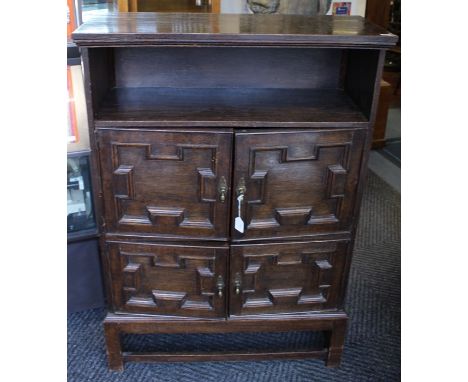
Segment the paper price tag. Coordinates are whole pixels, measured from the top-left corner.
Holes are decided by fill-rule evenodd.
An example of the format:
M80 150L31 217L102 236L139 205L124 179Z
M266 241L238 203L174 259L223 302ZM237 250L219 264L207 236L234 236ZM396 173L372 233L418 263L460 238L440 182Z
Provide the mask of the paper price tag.
M235 229L241 233L244 233L244 223L241 217L241 204L244 198L244 195L242 194L240 195L239 195L237 199L238 203L238 217L235 218Z
M244 233L244 223L241 217L236 217L235 220L235 229L241 233Z

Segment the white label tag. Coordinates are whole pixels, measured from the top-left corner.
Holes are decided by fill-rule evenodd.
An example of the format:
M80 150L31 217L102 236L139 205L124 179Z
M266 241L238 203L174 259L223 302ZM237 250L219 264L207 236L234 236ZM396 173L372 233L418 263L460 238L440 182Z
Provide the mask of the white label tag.
M241 233L244 233L244 223L241 217L241 204L244 198L244 195L242 194L240 195L239 195L237 199L238 203L238 217L235 218L235 229Z
M244 233L244 223L241 217L236 217L235 220L235 229L241 233Z

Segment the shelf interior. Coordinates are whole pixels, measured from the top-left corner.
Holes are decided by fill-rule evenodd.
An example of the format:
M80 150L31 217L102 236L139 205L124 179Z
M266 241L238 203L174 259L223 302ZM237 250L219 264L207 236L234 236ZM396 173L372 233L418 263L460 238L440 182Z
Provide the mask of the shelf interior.
M335 127L364 126L369 120L375 82L378 52L355 49L321 49L263 48L259 49L237 48L158 48L152 47L136 48L89 48L89 62L93 99L93 114L97 126L158 126L171 125L175 126L290 127L309 127L320 126Z
M262 123L270 124L275 123L287 123L328 122L332 123L347 122L367 122L366 117L343 90L335 89L296 89L234 88L113 88L108 92L96 114L96 121L105 121L114 122L118 121L167 122L188 122L237 124L241 125L252 124L257 126Z

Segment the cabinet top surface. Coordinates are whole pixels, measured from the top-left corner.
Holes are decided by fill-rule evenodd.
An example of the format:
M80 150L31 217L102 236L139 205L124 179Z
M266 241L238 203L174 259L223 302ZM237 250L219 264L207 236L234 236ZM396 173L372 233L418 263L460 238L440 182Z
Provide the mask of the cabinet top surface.
M394 46L398 37L358 16L312 16L277 14L205 14L183 13L111 13L104 16L99 16L81 25L73 34L74 41L81 46L158 45L186 45L193 44L202 45L269 46L273 45L282 46L325 46L382 48Z

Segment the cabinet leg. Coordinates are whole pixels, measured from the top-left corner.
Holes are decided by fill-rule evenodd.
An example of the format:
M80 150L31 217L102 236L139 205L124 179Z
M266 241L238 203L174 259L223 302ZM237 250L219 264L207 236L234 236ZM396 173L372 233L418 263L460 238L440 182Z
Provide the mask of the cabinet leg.
M108 360L108 364L110 369L116 371L123 371L123 361L121 347L121 343L120 332L117 326L108 323L104 323L105 338L106 342Z
M337 367L340 365L342 352L343 352L345 336L346 328L346 321L344 320L342 321L337 321L334 325L333 329L329 332L328 337L328 353L326 361L326 367Z

